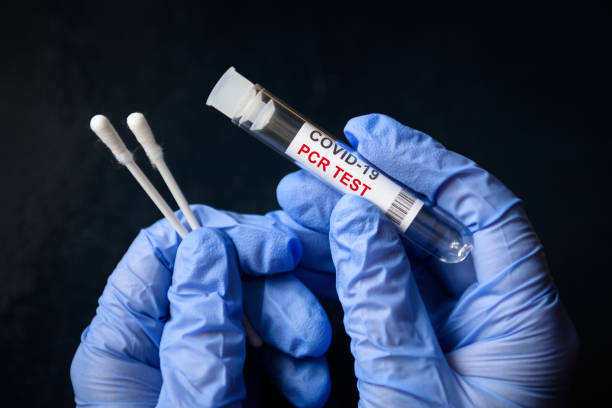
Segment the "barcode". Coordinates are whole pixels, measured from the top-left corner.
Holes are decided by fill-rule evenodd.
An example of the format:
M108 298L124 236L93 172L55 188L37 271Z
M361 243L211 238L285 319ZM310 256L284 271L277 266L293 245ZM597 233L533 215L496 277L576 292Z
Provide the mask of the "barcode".
M409 212L415 202L416 199L410 195L405 190L400 191L387 211L386 214L396 225L400 226L403 220Z

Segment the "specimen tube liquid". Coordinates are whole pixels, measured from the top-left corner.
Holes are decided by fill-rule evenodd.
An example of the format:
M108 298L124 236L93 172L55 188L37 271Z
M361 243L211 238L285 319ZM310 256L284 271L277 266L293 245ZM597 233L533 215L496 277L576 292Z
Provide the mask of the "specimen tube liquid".
M206 102L230 118L234 123L302 168L307 170L343 193L358 195L377 205L410 241L444 262L455 263L464 260L469 254L472 247L470 233L468 229L443 211L427 205L410 190L387 176L349 147L340 143L260 86L252 83L231 67L221 77L211 92Z

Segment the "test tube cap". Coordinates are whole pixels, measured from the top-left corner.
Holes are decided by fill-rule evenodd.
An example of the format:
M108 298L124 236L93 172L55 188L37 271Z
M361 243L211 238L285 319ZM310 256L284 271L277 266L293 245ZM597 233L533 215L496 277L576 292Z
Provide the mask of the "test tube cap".
M222 76L218 81L209 95L206 104L215 108L225 115L232 119L236 116L247 98L253 91L254 84L236 71L234 67L230 67Z

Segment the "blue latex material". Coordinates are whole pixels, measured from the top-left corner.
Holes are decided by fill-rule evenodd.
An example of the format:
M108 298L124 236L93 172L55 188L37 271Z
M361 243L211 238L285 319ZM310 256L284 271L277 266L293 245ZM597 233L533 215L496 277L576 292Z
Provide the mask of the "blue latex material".
M272 348L266 348L264 355L268 363L265 367L269 378L278 389L283 391L284 396L295 406L302 407L321 407L326 403L331 389L330 376L326 360L324 357L311 357L300 359L293 358ZM304 392L305 388L311 392Z
M321 379L329 378L323 354L330 343L331 329L326 314L312 293L292 274L273 275L293 270L301 258L302 246L296 235L272 216L239 215L203 206L193 206L195 214L205 227L192 232L182 241L165 219L141 231L109 278L90 326L83 332L80 345L73 360L71 374L77 406L238 406L245 395L242 372L245 354L244 336L241 320L243 302L251 308L246 311L253 326L276 357L267 359L267 370L277 374L272 379L282 393L297 406L322 406L329 393L329 384L321 386ZM240 271L250 277L241 289Z
M285 177L278 186L277 195L284 212L271 215L291 228L303 243L303 256L295 275L315 293L333 296L325 287L335 275L337 293L344 310L344 325L350 337L362 407L503 406L557 406L567 390L569 375L577 357L578 340L573 326L561 303L549 272L543 249L518 200L501 182L467 158L446 149L426 134L407 127L384 115L373 114L351 119L346 126L344 133L361 156L392 177L418 192L468 226L473 233L474 248L470 257L460 264L443 264L415 248L401 238L395 226L373 205L359 197L343 196L302 170Z

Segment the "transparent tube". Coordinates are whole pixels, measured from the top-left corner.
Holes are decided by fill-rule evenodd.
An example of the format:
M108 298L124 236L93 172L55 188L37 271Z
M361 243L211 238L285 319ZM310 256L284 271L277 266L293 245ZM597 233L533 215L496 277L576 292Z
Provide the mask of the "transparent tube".
M361 157L349 147L337 141L260 86L252 83L238 73L232 67L218 80L207 101L207 105L211 105L226 115L237 125L279 153L342 192L361 196L376 204L394 223L409 240L445 263L459 263L468 256L472 247L471 235L468 229L449 215L436 207L430 207L422 201L409 189L386 175Z

